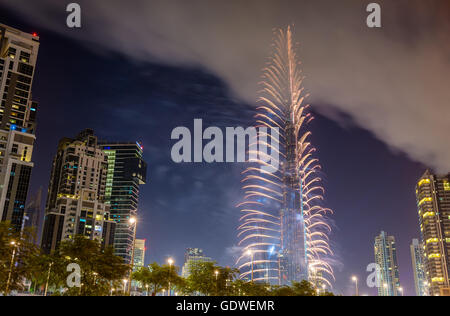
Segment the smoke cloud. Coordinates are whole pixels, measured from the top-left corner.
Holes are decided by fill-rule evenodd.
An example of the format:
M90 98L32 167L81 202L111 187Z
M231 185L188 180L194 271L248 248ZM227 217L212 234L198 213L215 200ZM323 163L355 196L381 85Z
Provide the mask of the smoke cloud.
M300 42L299 51L306 77L305 87L311 94L310 103L334 118L333 113L341 112L351 117L359 126L368 130L392 148L406 153L411 158L443 172L450 171L450 147L448 141L450 134L450 56L450 4L445 1L400 0L396 1L337 1L239 0L214 1L208 0L136 0L130 1L102 0L76 1L82 7L82 29L67 29L65 4L57 0L0 0L2 4L24 15L38 25L77 39L97 49L118 52L140 61L150 61L190 67L202 67L222 78L236 96L254 104L261 69L270 53L273 28L295 24L295 38ZM382 8L382 29L369 29L366 24L366 7L371 2L380 3Z

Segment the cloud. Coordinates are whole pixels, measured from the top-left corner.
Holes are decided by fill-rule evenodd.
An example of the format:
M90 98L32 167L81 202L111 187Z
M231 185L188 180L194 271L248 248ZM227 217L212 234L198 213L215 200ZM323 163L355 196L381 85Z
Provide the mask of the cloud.
M366 16L365 7L371 1L352 1L229 0L225 1L191 0L77 1L82 7L82 30L72 30L65 27L65 4L55 0L2 0L1 3L22 13L40 25L82 41L93 48L119 52L141 61L154 61L177 66L202 67L223 79L237 97L253 102L261 69L270 51L272 29L294 23L306 77L305 86L311 94L310 102L314 105L332 108L328 113L342 112L394 149L407 153L411 158L444 172L450 171L450 147L447 142L450 132L450 92L448 75L450 71L450 43L447 38L450 31L450 4L443 1L378 1L382 6L382 29L369 29L365 24Z

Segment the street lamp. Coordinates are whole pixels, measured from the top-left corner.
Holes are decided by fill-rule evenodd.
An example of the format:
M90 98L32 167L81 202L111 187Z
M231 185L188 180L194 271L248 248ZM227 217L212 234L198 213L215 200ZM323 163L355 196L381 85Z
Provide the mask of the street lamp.
M384 292L385 296L388 296L389 295L388 284L386 283L383 284Z
M9 294L8 293L9 288L10 284L11 278L14 262L15 255L16 251L16 243L15 241L11 241L10 244L11 245L13 246L13 250L11 258L10 269L8 276L6 287L5 295Z
M254 255L252 251L250 250L248 250L247 253L251 258L251 280L253 283L254 271Z
M128 282L128 280L126 279L124 279L122 280L124 284L124 289L123 290L124 296L126 294L126 290L127 286L126 286Z
M217 270L215 270L214 275L215 273L216 283L216 288L217 296L219 291L218 288L218 279L219 271Z
M172 268L173 263L174 265L174 260L171 258L170 257L167 261L169 265L169 275L168 284L169 282L168 287L168 296L171 296L171 284L170 280Z
M401 296L405 296L402 294L404 293L404 289L401 287L398 288L398 289L401 294Z
M49 283L49 281L51 270L53 263L52 261L49 265L49 267L47 277L45 288L44 296L47 296L48 287Z
M137 221L138 220L134 217L131 217L129 220L129 224L133 226L133 237L132 252L130 268L129 275L128 289L128 293L131 294L131 293L132 273L134 264L135 248Z
M355 296L359 296L358 281L358 279L355 275L354 277L353 275L352 280L355 284Z

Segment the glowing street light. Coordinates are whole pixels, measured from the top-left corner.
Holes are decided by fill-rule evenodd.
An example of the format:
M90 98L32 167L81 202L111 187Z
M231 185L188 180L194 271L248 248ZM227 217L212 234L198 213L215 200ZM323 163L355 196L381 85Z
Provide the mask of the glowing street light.
M8 293L9 288L11 279L12 272L14 264L14 260L16 251L16 242L11 240L10 245L13 246L13 250L11 258L10 268L7 281L5 295L9 294Z
M130 267L128 285L128 293L131 294L131 293L132 273L134 264L135 248L136 237L137 225L137 221L136 217L130 217L129 222L130 226L133 226L133 236L132 253Z
M359 296L358 282L358 278L356 276L352 276L352 280L355 284L355 296Z
M401 294L401 296L404 296L404 291L403 287L399 287L398 289Z
M216 286L217 296L219 291L218 286L218 279L219 271L217 270L215 270L214 274L215 274L216 282Z
M126 286L128 282L128 279L124 279L122 280L124 284L123 293L126 294L126 290L127 286Z
M167 261L169 265L169 275L168 284L169 282L168 287L168 296L171 296L171 284L170 280L172 269L172 265L174 264L174 260L171 258L170 257Z

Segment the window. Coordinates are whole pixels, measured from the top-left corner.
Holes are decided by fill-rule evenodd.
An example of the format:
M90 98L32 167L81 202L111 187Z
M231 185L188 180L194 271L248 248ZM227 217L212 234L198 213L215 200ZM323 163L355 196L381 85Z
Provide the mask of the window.
M27 63L31 62L30 61L30 54L26 52L22 51L21 50L20 57L20 61Z
M447 180L443 180L444 190L446 191L450 191L450 182Z
M16 55L17 52L15 48L11 47L8 50L8 55L9 57L14 59Z
M19 63L18 68L18 72L26 75L31 76L33 75L33 70L34 70L33 66L22 63Z

